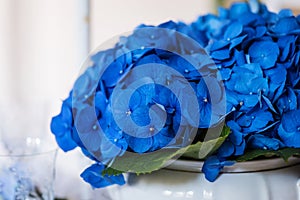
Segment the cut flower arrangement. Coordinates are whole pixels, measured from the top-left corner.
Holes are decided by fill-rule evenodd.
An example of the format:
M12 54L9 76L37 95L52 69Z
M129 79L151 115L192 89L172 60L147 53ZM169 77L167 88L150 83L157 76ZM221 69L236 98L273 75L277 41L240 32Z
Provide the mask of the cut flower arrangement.
M112 47L92 54L87 67L76 81L70 95L62 104L61 112L51 120L51 129L59 146L65 151L80 147L84 155L96 162L82 172L81 177L95 188L116 184L123 185L125 182L123 174L129 172L139 174L150 173L166 166L175 159L186 159L205 160L202 170L209 181L215 181L224 167L239 162L268 157L282 157L286 162L290 156L300 156L300 16L295 17L291 11L286 9L276 14L269 11L265 5L256 2L252 4L244 3L235 3L228 9L220 7L218 15L208 14L189 24L170 21L156 26L140 25L128 36L124 36Z

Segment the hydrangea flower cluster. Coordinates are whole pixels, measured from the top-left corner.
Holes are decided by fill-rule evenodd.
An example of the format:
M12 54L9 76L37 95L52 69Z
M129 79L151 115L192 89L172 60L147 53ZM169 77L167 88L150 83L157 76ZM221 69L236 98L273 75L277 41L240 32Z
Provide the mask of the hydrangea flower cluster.
M80 175L95 188L104 187L115 183L121 185L125 183L123 175L111 175L103 173L114 161L115 157L121 157L127 152L142 154L158 151L164 148L181 148L187 146L199 138L203 137L203 131L222 123L229 127L231 132L222 145L205 160L203 171L208 180L214 181L224 166L231 165L233 160L250 149L277 150L288 147L300 149L300 16L295 17L290 10L282 10L278 14L270 12L265 5L258 4L253 7L246 3L235 3L229 9L221 8L218 15L210 15L201 16L194 22L187 24L180 22L176 23L171 21L155 26L140 25L129 37L123 37L113 48L98 52L91 57L92 63L77 80L68 98L63 101L61 112L51 120L51 129L60 147L66 152L80 146L85 155L96 162ZM225 107L223 111L218 107Z

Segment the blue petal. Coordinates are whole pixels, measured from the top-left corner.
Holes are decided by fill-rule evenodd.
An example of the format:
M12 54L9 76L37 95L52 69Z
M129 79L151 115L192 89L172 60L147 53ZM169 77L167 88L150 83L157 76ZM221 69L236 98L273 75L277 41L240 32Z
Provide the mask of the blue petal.
M153 145L153 139L152 137L146 138L129 137L127 140L127 142L129 146L134 152L139 153L144 153L148 151ZM146 130L144 131L148 131L150 130Z
M295 111L290 111L284 114L283 113L282 120L282 126L285 131L290 132L295 132L295 133L300 130L297 129L300 127L300 110L293 110Z
M58 136L61 136L62 135L69 130L70 130L70 125L69 123L65 123L62 119L61 115L60 115L53 117L51 121L51 132Z
M230 53L228 49L221 49L223 50L218 50L211 53L211 57L218 60L224 60L230 58Z
M286 112L290 110L294 110L297 109L297 97L294 91L289 87L285 93L285 94L281 96L278 100L276 104L278 109L279 109L280 113L282 113Z
M205 174L205 178L209 181L212 182L216 180L219 174L224 167L225 166L229 166L234 164L234 162L228 161L222 161L216 156L210 156L212 157L208 157L204 162L204 164L202 168L202 172Z
M245 65L246 63L246 57L244 53L244 51L240 51L236 50L234 52L234 57L236 60L237 65L240 66Z
M250 46L249 50L249 54L251 58L252 62L256 62L260 64L264 70L272 67L274 67L275 63L277 60L279 53L279 48L277 44L273 42L269 41L259 41L261 42L256 42Z
M240 2L236 3L235 3L231 6L230 11L230 18L233 19L237 19L241 17L239 16L243 16L243 15L250 12L250 8L248 4L247 3L243 3Z
M132 112L131 117L134 122L139 126L145 126L151 123L149 122L151 121L149 115L149 107L145 106L141 106L137 108Z
M281 49L282 49L280 59L281 63L282 62L286 61L289 57L289 56L294 54L295 48L295 43L296 39L295 36L283 36L278 39L278 44Z
M107 67L102 76L102 79L105 84L105 86L110 87L111 87L115 86L121 76L123 72L125 67L123 66L127 63L121 63L120 61L116 61L112 63Z
M242 36L232 39L231 42L229 49L232 49L242 43L242 41L248 36L245 35L243 36Z
M77 145L73 139L72 140L72 135L71 131L66 131L68 132L64 132L64 134L60 136L56 136L55 138L57 143L61 149L65 152L72 150L76 147L77 147Z
M215 51L220 49L230 44L230 41L224 40L218 40L220 41L216 41L211 45L210 50L211 51Z
M236 156L240 156L244 154L246 147L246 143L244 139L243 141L240 145L236 145L235 147L235 151L234 155Z
M292 16L293 17L286 17L279 19L279 21L273 26L271 30L276 33L281 35L283 34L290 33L296 30L299 30L300 28L299 24L296 19L296 18Z
M205 178L209 181L212 182L216 180L219 175L220 171L222 170L222 166L220 166L220 162L216 156L213 156L206 159L202 168L202 172L205 174Z
M258 103L259 99L257 95L244 95L239 97L242 99L243 104L242 109L245 107L249 108L253 108Z
M75 121L75 126L77 129L79 133L88 133L93 130L93 126L97 124L97 118L95 110L92 106L86 105L86 106L80 109L78 109L78 113L76 114Z
M234 131L234 129L231 134L229 136L230 141L235 145L239 145L243 142L244 138L242 133L238 131Z
M278 15L280 18L291 17L293 16L293 14L292 10L288 9L283 9L279 11Z
M234 154L235 149L233 144L229 141L225 141L219 148L218 151L218 155L222 157L228 157Z
M285 82L287 73L287 70L285 68L278 65L274 68L270 69L264 71L265 73L272 83L279 85L281 85Z
M237 37L242 33L243 29L243 25L241 23L237 22L233 22L233 23L229 25L224 34L224 39L230 41L232 39Z
M283 124L281 124L278 129L278 134L283 142L287 147L300 148L300 135L299 131L293 132L289 132L284 129Z
M251 128L253 131L257 131L265 127L266 127L266 126L269 122L273 120L273 117L271 113L267 111L259 111L256 115L254 119L253 120Z
M176 23L171 20L169 21L168 21L158 25L158 27L163 28L176 29L177 25Z
M248 140L248 143L251 148L258 149L278 150L280 148L284 147L283 143L275 138L270 138L260 134L256 134L251 136L250 136Z
M99 112L100 110L101 114L103 113L107 105L107 100L104 94L102 93L104 92L96 92L95 97L95 107Z
M243 127L247 127L251 126L252 122L252 117L250 116L244 115L240 117L237 122L238 122L239 125Z
M219 70L221 74L222 80L226 80L225 81L229 80L232 73L232 70L229 68L221 68L223 69Z
M255 31L256 29L256 37L259 38L263 36L267 31L267 28L264 26L260 26L256 27Z
M262 95L264 101L267 105L269 109L275 113L277 113L277 112L274 107L272 103L266 96Z
M80 176L94 188L101 188L115 184L122 185L126 184L124 178L122 174L120 175L115 176L105 175L103 177L102 173L105 168L102 164L94 164L84 170Z

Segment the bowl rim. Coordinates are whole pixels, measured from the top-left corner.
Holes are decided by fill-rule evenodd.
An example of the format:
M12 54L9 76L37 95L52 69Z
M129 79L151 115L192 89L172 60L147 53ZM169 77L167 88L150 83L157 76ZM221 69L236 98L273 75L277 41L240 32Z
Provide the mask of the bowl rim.
M222 169L221 173L235 173L256 172L270 170L278 169L296 165L300 165L300 157L291 156L286 162L283 158L270 158L240 162L236 162L234 165L230 166L226 166ZM171 160L165 167L165 169L190 172L202 172L202 168L204 163L204 161L196 160L176 159L178 160Z

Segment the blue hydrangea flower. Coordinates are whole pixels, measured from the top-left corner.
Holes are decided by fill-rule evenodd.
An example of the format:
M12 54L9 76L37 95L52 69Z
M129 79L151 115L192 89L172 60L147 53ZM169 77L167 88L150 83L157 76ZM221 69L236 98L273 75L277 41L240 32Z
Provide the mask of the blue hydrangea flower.
M200 17L195 21L189 24L181 22L168 21L157 26L141 25L135 29L131 35L124 37L110 49L98 52L91 56L91 65L76 80L71 94L63 103L60 114L52 118L51 130L54 134L58 144L65 152L78 146L86 156L98 163L88 168L81 176L95 187L103 187L115 183L124 184L123 176L112 177L103 176L101 172L107 167L99 163L108 164L127 151L141 154L158 150L166 147L179 148L192 143L193 133L184 130L198 129L196 141L205 136L204 130L218 125L222 121L231 129L231 133L218 150L205 161L203 168L206 178L211 181L215 180L224 166L232 164L228 159L243 155L248 149L267 149L276 150L286 147L300 148L299 126L300 90L300 52L299 47L300 17L295 17L290 10L283 10L278 13L270 12L265 5L255 0L248 2L235 3L229 8L220 8L219 15L208 14Z
M227 90L227 101L233 105L233 107L237 107L242 106L243 110L248 110L254 107L258 103L260 99L262 94L268 94L269 89L268 84L268 80L264 77L263 72L259 65L255 63L251 64L246 64L241 66L237 66L233 67L233 71L231 77L225 84Z
M274 67L279 55L279 49L278 44L272 41L267 40L265 41L259 41L252 44L249 49L249 54L252 62L257 63L259 63L263 69L268 69Z
M232 22L234 23L229 24L224 33L222 40L219 40L213 43L210 49L211 51L215 51L216 50L221 49L229 45L229 50L233 49L235 47L241 43L246 37L246 35L244 35L240 36L243 30L243 26L241 23L237 22Z

